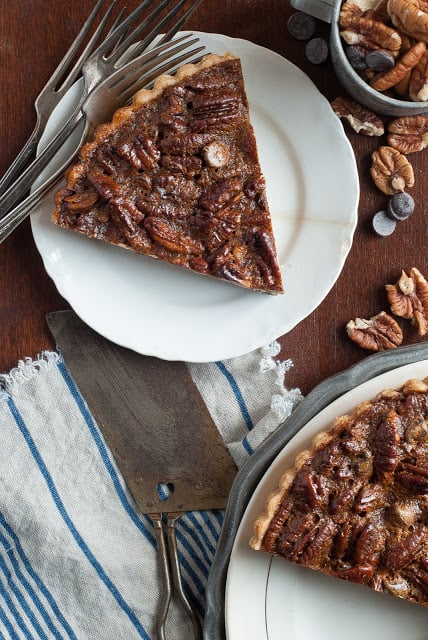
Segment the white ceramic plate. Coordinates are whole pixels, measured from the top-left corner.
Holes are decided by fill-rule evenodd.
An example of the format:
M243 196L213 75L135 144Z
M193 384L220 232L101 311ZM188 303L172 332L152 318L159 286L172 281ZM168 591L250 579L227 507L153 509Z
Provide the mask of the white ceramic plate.
M229 563L226 586L225 604L227 640L307 640L312 637L318 640L377 640L425 640L428 621L428 610L417 605L398 600L386 594L373 592L369 588L339 580L251 549L248 543L252 535L254 521L263 511L267 496L277 487L279 478L285 470L293 465L297 452L309 447L315 434L329 427L334 418L349 411L361 401L371 398L384 388L396 388L410 378L426 377L428 373L428 359L395 369L365 382L329 405L305 425L284 448L266 472L247 507L236 536Z
M49 221L53 205L53 194L31 215L33 235L47 271L63 296L83 321L108 339L141 353L171 360L212 361L241 355L270 342L287 332L316 308L328 293L338 277L351 246L356 223L359 194L358 174L352 149L340 123L327 101L301 71L285 59L269 50L245 41L219 35L199 33L199 37L209 52L221 54L230 51L241 58L262 169L267 181L267 188L286 293L280 297L252 292L198 275L56 227Z

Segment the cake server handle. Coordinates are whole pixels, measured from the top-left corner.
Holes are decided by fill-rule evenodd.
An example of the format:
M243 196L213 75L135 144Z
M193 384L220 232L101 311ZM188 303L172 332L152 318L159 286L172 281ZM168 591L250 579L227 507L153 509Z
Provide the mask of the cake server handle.
M160 559L160 564L162 584L162 593L161 600L156 619L156 628L158 640L165 640L165 625L171 601L172 593L172 584L173 582L174 592L177 596L193 627L194 640L202 640L202 628L198 617L189 602L184 592L182 584L175 530L176 521L181 514L166 514L166 532L164 525L164 514L149 514L154 524L158 546L158 555Z

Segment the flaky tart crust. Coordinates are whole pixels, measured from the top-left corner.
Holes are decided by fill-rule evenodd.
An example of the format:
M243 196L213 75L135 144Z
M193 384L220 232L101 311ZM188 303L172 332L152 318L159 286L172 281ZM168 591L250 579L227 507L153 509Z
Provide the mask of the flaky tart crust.
M274 294L284 293L264 181L260 167L255 136L249 117L248 102L239 58L227 52L223 57L211 53L196 64L185 64L173 75L159 76L152 88L138 91L131 106L117 110L111 122L98 126L93 141L82 146L79 161L66 172L67 185L57 193L52 218L57 225L112 244L253 290Z
M266 552L332 576L373 588L428 607L428 379L409 379L400 389L386 389L372 399L361 403L351 412L336 419L329 430L317 434L310 447L297 455L294 466L283 473L276 489L267 499L265 511L256 519L250 545L254 550Z

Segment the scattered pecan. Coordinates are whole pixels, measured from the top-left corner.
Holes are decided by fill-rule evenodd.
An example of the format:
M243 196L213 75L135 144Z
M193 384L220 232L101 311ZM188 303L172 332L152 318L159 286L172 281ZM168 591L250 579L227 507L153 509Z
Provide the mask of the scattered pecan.
M414 174L412 166L404 154L401 154L398 150L388 146L383 146L372 153L372 165L370 170L371 176L376 185L381 191L387 195L392 195L414 185Z
M396 149L404 154L414 153L423 150L428 144L428 116L422 115L406 116L399 117L391 121L388 126L388 135L387 139L388 145Z
M424 336L428 331L428 283L418 269L414 267L410 269L408 274L403 270L399 279L395 284L389 284L385 285L387 296L391 309L392 313L400 317L411 320L412 324L417 326L419 336Z
M371 87L379 91L384 91L393 87L405 77L410 70L415 68L421 58L426 50L426 43L421 41L414 44L408 51L407 50L390 70L376 74L370 83Z
M348 322L346 326L346 330L349 337L361 347L373 351L381 351L397 347L402 343L403 337L402 330L396 321L389 315L383 311L369 319L357 318Z
M347 121L354 131L370 136L380 136L384 134L384 126L383 122L374 112L363 107L356 101L346 97L337 97L332 103L332 107L337 116Z

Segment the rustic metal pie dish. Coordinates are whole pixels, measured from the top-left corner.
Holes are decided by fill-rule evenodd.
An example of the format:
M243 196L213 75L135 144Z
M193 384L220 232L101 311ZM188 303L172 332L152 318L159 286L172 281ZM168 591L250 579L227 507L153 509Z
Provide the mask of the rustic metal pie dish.
M248 543L254 521L267 494L277 484L279 469L288 464L288 455L294 459L296 445L300 447L307 437L312 437L311 429L321 430L326 427L325 420L345 412L367 396L372 396L383 387L396 386L410 377L422 377L428 373L428 344L408 346L370 356L348 369L327 379L315 388L271 437L248 461L238 474L231 491L219 543L207 586L207 609L204 631L205 640L239 640L242 636L249 640L276 640L287 629L287 640L313 636L323 640L338 640L343 637L343 624L337 625L330 623L339 617L349 628L347 635L350 639L359 638L361 630L357 622L363 612L370 624L364 627L368 640L388 635L391 640L401 638L404 628L408 638L425 637L421 630L427 627L428 612L422 607L404 602L398 602L392 597L324 576L303 567L296 567L279 558L272 560L268 555L250 550ZM356 635L352 635L354 626Z

